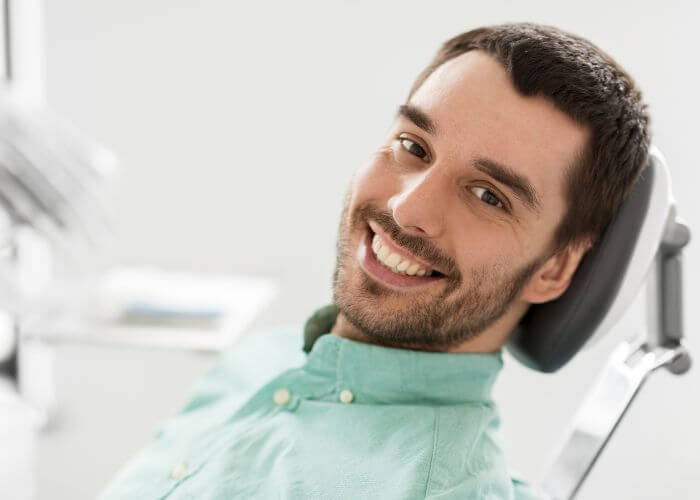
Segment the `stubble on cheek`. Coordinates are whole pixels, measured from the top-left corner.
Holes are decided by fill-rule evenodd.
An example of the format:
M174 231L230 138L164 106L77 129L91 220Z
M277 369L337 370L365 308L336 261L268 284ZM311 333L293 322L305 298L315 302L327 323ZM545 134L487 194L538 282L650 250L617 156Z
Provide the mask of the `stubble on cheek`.
M374 342L378 344L429 351L441 351L475 337L505 313L526 281L538 265L539 261L514 272L504 262L484 266L469 273L469 279L464 284L461 279L448 281L440 293L421 293L410 296L381 286L364 273L355 257L360 238L365 237L360 223L360 230L352 230L353 226L348 223L346 206L339 230L336 269L334 274L333 293L334 302L350 323Z

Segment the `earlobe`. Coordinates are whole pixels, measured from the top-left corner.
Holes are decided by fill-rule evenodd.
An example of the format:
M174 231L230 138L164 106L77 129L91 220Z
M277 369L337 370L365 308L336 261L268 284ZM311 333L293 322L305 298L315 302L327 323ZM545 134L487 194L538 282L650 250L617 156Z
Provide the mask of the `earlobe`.
M544 303L555 299L562 294L568 285L567 281L563 279L564 273L564 266L561 265L561 256L554 256L543 265L538 272L534 274L523 293L522 298L525 301L534 304Z
M570 245L564 250L549 258L533 276L523 292L522 300L534 304L549 302L561 296L569 286L572 278L582 258L592 245L587 242L576 245Z

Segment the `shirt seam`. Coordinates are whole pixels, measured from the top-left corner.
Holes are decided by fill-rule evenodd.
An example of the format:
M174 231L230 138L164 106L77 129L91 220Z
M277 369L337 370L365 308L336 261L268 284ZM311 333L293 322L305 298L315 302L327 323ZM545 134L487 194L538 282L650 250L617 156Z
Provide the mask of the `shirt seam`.
M424 498L427 498L430 490L432 478L433 466L437 449L437 445L439 429L440 418L440 411L441 410L437 409L434 411L435 415L435 421L433 435L432 451L429 464L428 470L428 474L426 482L426 486L424 494Z
M473 456L477 447L485 434L485 427L488 423L487 418L488 420L489 413L487 408L483 403L478 406L480 410L479 415L478 432L475 436L467 453L465 463L467 471L472 477L477 477L472 462Z

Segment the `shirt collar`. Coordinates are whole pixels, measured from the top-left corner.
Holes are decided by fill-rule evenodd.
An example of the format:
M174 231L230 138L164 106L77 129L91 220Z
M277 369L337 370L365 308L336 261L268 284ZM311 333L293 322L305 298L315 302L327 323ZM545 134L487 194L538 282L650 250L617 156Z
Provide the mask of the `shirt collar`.
M332 378L339 389L347 388L366 402L402 404L461 404L469 402L491 403L491 393L494 382L503 365L502 352L488 353L441 353L392 348L359 342L329 334L331 324L324 334L318 334L310 346L310 351L303 370L321 378Z

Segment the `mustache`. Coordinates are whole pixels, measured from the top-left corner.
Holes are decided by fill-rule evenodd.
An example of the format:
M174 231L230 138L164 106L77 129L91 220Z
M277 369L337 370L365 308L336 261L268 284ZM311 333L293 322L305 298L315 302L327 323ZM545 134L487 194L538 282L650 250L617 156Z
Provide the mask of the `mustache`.
M363 204L356 209L352 217L352 225L360 225L371 219L379 225L395 242L415 255L432 264L435 268L440 269L442 273L449 277L459 278L459 274L456 266L452 259L447 256L427 239L403 233L390 214L383 212L368 204Z

